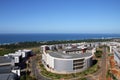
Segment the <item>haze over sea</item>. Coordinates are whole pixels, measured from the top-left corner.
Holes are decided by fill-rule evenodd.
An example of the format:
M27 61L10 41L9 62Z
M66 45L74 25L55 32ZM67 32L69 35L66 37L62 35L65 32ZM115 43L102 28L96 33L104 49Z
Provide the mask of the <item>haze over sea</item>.
M0 44L13 43L19 42L34 41L45 41L60 40L75 40L90 39L97 39L100 38L98 39L107 38L120 38L120 34L52 34L54 33L50 34L46 33L48 34L43 33L45 34L0 34Z

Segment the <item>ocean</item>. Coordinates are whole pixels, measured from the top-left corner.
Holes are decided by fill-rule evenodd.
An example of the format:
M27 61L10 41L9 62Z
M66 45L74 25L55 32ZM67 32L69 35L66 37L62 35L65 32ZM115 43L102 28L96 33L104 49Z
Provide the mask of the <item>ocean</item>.
M120 38L120 34L0 34L0 44L13 43L19 42L34 41L45 41L60 40L75 40L90 39L95 39L110 38Z

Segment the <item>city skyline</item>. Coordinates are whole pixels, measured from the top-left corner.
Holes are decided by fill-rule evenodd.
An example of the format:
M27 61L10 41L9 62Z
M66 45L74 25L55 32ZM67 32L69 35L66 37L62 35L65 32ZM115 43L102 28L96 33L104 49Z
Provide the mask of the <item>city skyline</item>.
M109 33L120 34L119 29L120 31L120 4L119 6L120 1L118 0L9 0L1 0L0 3L0 12L1 10L0 17L0 33Z

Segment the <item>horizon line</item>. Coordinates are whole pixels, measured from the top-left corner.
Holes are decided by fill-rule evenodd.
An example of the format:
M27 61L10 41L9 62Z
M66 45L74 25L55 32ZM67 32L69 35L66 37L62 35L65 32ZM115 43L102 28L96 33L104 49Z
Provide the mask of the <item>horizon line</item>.
M1 34L120 34L120 33L0 33Z

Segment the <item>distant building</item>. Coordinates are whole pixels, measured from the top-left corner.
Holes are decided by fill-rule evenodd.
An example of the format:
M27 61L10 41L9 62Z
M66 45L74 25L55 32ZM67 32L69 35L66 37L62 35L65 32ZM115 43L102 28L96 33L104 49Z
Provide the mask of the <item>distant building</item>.
M110 54L111 52L114 56L114 59L119 67L120 67L120 43L116 42L110 42L109 44L110 50Z
M26 58L32 55L32 53L33 55L32 50L22 49L24 50L19 50L14 53L19 54L21 54L22 58Z
M33 54L32 50L29 50L25 49L23 50L19 50L14 53L10 53L3 56L6 56L11 57L14 61L15 66L19 66L19 64L22 60L31 56L32 54L33 56Z
M14 53L10 53L6 55L3 56L10 57L14 62L14 66L19 66L19 62L20 63L22 59L22 55L19 53L20 54Z
M54 73L64 74L68 74L72 73L79 72L83 71L92 66L92 58L94 55L94 51L95 53L96 49L91 47L84 47L86 46L79 44L81 45L74 43L76 44L61 44L62 48L59 48L58 45L47 45L41 46L42 54L43 52L42 57L42 62L45 67L48 71L50 71ZM59 45L60 47L60 44Z
M114 58L114 59L119 67L120 67L120 48L113 48Z

